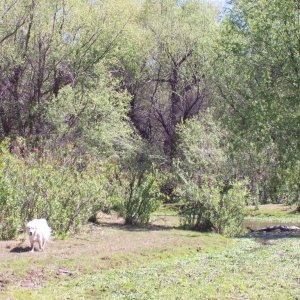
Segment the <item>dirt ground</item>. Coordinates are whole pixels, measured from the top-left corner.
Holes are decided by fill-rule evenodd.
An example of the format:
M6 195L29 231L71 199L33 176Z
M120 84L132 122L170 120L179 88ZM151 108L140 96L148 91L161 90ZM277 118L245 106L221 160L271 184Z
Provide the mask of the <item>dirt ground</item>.
M46 245L44 253L38 254L44 256L53 255L57 255L61 257L75 257L93 253L103 256L108 256L113 253L122 252L130 252L147 248L159 247L171 245L178 242L178 236L173 236L170 231L175 230L175 226L177 221L177 217L167 216L169 217L154 217L150 225L146 227L136 227L123 225L123 219L110 215L101 214L99 225L93 224L89 224L83 227L81 233L63 240L52 238ZM0 261L7 258L13 260L23 255L33 255L38 253L30 253L29 243L25 235L21 235L17 241L0 241Z
M11 285L28 288L39 288L48 278L71 276L82 273L95 272L101 269L115 267L127 260L134 260L135 253L139 257L149 255L149 251L157 253L170 250L176 247L187 246L196 251L203 247L199 242L198 236L178 229L173 226L178 225L178 218L170 216L166 217L154 216L150 225L146 227L139 227L125 226L122 219L109 215L101 214L99 225L91 224L84 226L82 231L78 234L63 240L52 238L46 245L44 252L37 252L31 253L28 240L25 235L21 235L18 241L0 241L0 291L9 285ZM129 254L131 257L125 257ZM117 257L124 256L124 258Z
M30 252L29 243L24 233L16 241L0 241L0 300L2 290L6 289L27 288L33 289L42 287L48 280L65 280L70 276L78 276L89 273L99 272L99 270L120 267L153 259L160 259L169 255L186 255L196 253L200 251L206 251L209 247L220 248L231 241L220 236L178 229L179 221L178 216L153 216L150 225L145 227L124 226L123 220L114 215L98 214L99 225L89 223L83 227L81 232L64 240L53 238L46 244L44 252ZM261 237L264 241L268 239L268 235Z

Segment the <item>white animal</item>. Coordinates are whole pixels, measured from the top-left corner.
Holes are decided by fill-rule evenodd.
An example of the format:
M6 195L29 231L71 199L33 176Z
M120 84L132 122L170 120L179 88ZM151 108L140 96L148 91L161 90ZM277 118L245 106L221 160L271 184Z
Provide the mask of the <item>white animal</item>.
M26 226L26 230L28 235L31 247L31 252L34 252L34 243L38 241L39 247L39 251L43 251L46 241L48 241L50 237L51 233L51 229L48 225L46 220L44 219L33 219L32 221L28 222Z

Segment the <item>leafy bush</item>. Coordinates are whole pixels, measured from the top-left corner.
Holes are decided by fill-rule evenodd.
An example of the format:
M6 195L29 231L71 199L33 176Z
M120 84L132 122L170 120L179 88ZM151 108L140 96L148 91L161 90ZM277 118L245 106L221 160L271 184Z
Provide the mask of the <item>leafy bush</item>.
M150 219L150 214L158 208L161 202L160 183L159 174L157 170L146 152L140 152L134 155L125 161L122 167L116 170L115 176L111 184L111 190L109 198L114 207L125 220L125 224L147 224Z
M299 181L300 175L300 161L297 161L294 165L284 171L281 177L283 183L281 188L280 195L282 200L283 200L290 205L294 205L294 203L297 207L297 211L300 212L300 185Z
M181 198L181 209L182 223L186 226L199 229L214 230L219 233L230 235L236 235L241 231L243 218L243 209L246 203L246 198L248 194L246 182L235 179L231 174L231 168L225 145L226 138L226 134L218 123L214 121L213 114L207 112L207 114L201 114L195 118L188 121L178 128L178 132L180 140L179 149L182 157L177 164L177 173L180 180L177 191Z
M14 157L6 153L2 153L0 157L0 166L1 170L0 177L0 209L1 213L0 216L0 239L8 239L15 238L18 232L18 227L21 223L21 219L19 202L16 196L16 183L15 178L11 178L9 173L11 170L9 166L12 159L17 167L17 162ZM22 167L20 164L19 171Z
M196 229L214 230L219 233L231 236L239 234L242 230L243 214L243 210L246 204L246 199L248 194L246 181L241 181L225 185L214 182L206 182L200 187L192 181L184 185L179 191L183 201L180 211L182 219L182 224L185 226Z
M84 149L90 153L96 153L102 157L108 157L112 155L126 150L126 148L131 146L131 139L134 132L127 116L129 108L130 98L126 92L116 92L117 86L117 81L108 75L102 77L101 74L108 74L101 64L98 66L100 74L98 79L89 83L95 86L89 89L75 88L68 86L64 87L48 106L47 115L47 121L51 124L52 130L52 137L56 137L57 140L62 142L67 140L76 141L76 145Z
M177 131L179 139L179 151L182 156L180 160L180 168L186 170L190 175L199 176L210 176L211 178L222 175L226 176L225 171L228 171L225 167L226 163L226 150L224 146L224 142L226 138L226 133L222 130L221 125L214 121L213 114L207 111L207 113L200 114L196 117L187 121L183 124L177 127Z
M44 157L38 158L32 155L25 159L11 154L4 150L4 152L1 156L1 200L0 205L1 215L0 219L1 233L1 238L5 239L14 238L17 232L17 228L24 225L29 219L45 217L54 231L57 235L65 235L69 232L73 232L96 211L105 205L105 196L103 188L103 183L105 179L101 174L101 167L96 161L92 160L86 162L84 169L80 170L76 164L63 162L59 159L52 157Z
M120 207L121 214L125 219L125 224L147 224L150 218L150 214L158 208L160 201L159 197L160 195L158 182L154 172L150 171L151 172L145 172L142 174L135 174L128 180L126 185L125 200Z

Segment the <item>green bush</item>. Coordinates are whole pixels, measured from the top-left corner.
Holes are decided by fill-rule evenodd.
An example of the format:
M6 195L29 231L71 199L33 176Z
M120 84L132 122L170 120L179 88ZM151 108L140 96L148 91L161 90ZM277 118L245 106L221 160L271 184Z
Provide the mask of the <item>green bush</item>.
M126 224L147 224L150 219L150 214L156 210L159 206L161 201L162 195L160 192L160 177L158 172L154 165L144 151L131 157L115 172L115 176L111 184L111 191L109 194L109 201L124 219Z
M208 111L206 114L201 114L179 126L178 131L180 142L178 149L180 150L181 158L176 165L179 182L177 192L181 199L181 213L183 225L197 229L214 230L219 233L232 236L237 234L242 230L243 211L248 193L247 188L248 184L244 181L237 180L233 174L226 144L227 135L218 122L214 121L213 114Z
M142 174L123 174L121 193L115 199L115 205L121 217L123 217L125 221L125 224L147 224L150 219L150 214L158 208L160 204L160 190L158 181L155 173L149 172L145 172Z
M17 167L17 160L11 155L7 154L7 152L3 152L0 157L0 171L1 169L0 178L0 235L0 239L10 239L15 238L18 232L18 227L21 223L20 204L16 195L16 178L10 176L11 172L10 166L10 162L13 161ZM20 164L19 171L22 167Z
M281 199L286 203L290 205L296 205L297 208L296 208L299 213L300 211L300 184L299 180L300 176L300 161L295 162L291 167L286 169L281 176L282 182L283 182L281 187L280 194Z
M203 230L214 230L219 233L229 236L234 236L242 232L243 212L248 194L247 185L245 181L241 181L228 184L218 184L217 182L207 181L200 187L193 182L190 182L181 187L178 191L182 198L183 203L180 210L180 214L182 219L182 224L186 227Z
M160 198L159 185L155 173L150 172L146 172L138 176L132 176L130 180L127 181L127 189L125 195L125 200L121 206L121 215L125 218L125 224L147 224L150 219L150 214L156 210L159 206L160 202Z
M29 219L45 217L47 219L51 227L56 234L64 236L69 232L73 232L94 213L105 205L105 193L103 187L105 179L101 171L102 166L93 160L86 161L84 169L80 169L78 165L52 157L46 157L37 158L34 154L25 159L11 154L4 150L1 156L1 178L0 176L1 190L0 206L1 214L0 219L1 233L0 238L5 239L14 238L17 232L18 226L24 226Z

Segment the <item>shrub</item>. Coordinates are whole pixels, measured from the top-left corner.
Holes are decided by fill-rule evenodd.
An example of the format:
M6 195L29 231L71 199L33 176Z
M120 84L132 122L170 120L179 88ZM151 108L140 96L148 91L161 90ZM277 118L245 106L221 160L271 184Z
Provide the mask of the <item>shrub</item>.
M160 194L158 182L156 178L155 173L149 172L145 172L144 174L140 174L137 176L132 176L127 182L127 188L125 194L125 200L122 204L120 208L121 215L125 218L125 224L147 224L150 219L150 214L158 208L160 203L159 194Z
M184 185L179 191L183 201L180 211L183 225L195 229L210 230L212 229L219 233L229 236L233 236L241 233L243 220L243 211L246 204L247 194L248 196L247 186L245 181L240 181L229 184L219 184L216 182L206 182L200 187L192 181Z
M300 161L295 162L291 167L286 169L283 173L281 177L283 183L282 184L280 194L281 199L285 202L290 205L296 205L296 209L299 213L300 211L300 184L299 180L300 176Z
M227 136L220 124L214 120L213 115L208 110L207 114L201 114L183 124L178 127L178 134L180 139L179 150L181 157L176 166L179 179L179 183L177 191L181 198L181 211L182 221L184 225L192 228L209 230L214 229L216 232L228 235L236 235L242 230L243 211L246 201L246 196L248 195L246 182L237 180L232 174L230 162L226 145Z
M16 195L16 177L10 178L11 170L9 166L12 159L17 167L17 160L12 156L6 153L2 153L0 157L0 166L1 170L0 177L0 212L1 210L0 219L0 239L10 239L15 238L18 232L18 227L21 223L20 204ZM20 164L19 171L22 167Z
M115 178L111 185L113 191L110 196L111 201L119 213L125 220L125 224L147 224L150 219L150 214L158 208L161 202L160 183L158 172L154 165L144 152L132 157L124 163L123 168L118 170Z
M52 157L45 157L37 158L34 154L25 159L4 151L1 157L1 175L0 179L1 187L0 203L1 215L0 219L1 233L1 238L9 239L15 237L18 227L24 225L29 219L44 217L49 221L50 226L57 235L65 235L69 232L73 232L94 213L99 209L105 205L105 196L103 188L103 183L105 179L101 174L101 165L93 160L87 161L85 165L84 169L80 170L76 164L68 163L64 163L59 159Z

